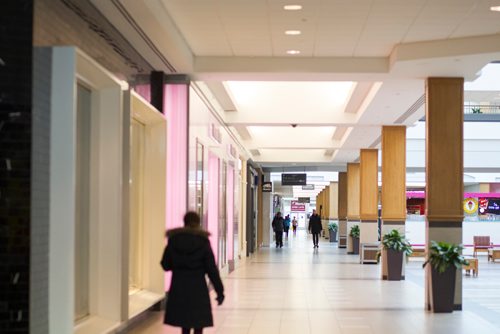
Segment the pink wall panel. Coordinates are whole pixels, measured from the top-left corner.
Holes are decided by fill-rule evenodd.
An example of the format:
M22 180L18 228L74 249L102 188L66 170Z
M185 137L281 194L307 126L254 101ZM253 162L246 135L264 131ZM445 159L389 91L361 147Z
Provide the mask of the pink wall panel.
M164 108L167 119L167 189L166 218L167 216L166 226L168 229L184 225L182 220L187 208L187 156L188 134L188 92L189 86L185 84L167 84L165 87L165 93Z
M227 208L227 254L228 260L234 260L234 199L234 167L228 164L227 167L227 177L226 192L227 200L226 198Z
M142 84L134 86L134 90L147 101L151 102L151 85L149 84Z
M188 134L188 92L189 86L186 84L167 84L164 88L164 112L167 119L167 168L166 201L166 229L183 226L183 217L187 208L187 156ZM165 288L169 289L171 278L171 272L167 272L165 276Z
M209 151L208 158L208 200L207 217L208 219L207 228L211 235L209 238L217 262L218 264L218 254L217 250L218 244L218 221L219 199L219 159L216 155Z

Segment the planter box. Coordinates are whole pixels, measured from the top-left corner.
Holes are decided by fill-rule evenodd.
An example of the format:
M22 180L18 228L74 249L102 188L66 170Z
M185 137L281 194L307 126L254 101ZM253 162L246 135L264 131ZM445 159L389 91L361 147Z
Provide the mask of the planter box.
M329 230L329 241L332 242L336 242L337 238L337 232L335 231Z
M444 272L440 274L437 270L433 268L431 269L432 291L432 298L433 312L438 313L450 313L453 311L454 301L455 284L456 276L456 269L453 265Z
M353 254L358 254L359 256L359 245L360 239L358 238L354 238L354 237L352 238L353 242Z
M392 249L387 249L387 258L388 278L386 278L390 281L399 281L403 278L402 277L403 252L399 251L396 251Z

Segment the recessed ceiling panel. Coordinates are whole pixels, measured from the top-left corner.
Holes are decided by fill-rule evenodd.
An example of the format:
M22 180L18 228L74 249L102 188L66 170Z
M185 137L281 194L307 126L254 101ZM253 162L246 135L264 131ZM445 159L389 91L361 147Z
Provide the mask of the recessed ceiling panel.
M238 113L265 116L264 118L272 119L274 115L286 115L288 119L304 119L306 122L308 118L322 117L326 121L332 120L335 116L343 113L353 82L268 82L230 81L225 84L238 110Z

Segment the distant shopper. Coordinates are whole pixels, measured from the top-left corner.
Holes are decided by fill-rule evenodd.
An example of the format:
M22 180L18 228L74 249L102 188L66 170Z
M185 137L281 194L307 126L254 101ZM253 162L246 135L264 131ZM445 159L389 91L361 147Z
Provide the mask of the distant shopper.
M316 210L313 210L313 214L310 216L308 229L312 234L314 247L312 248L318 248L319 246L319 235L323 228L322 227L321 219L317 213L316 214Z
M289 215L286 215L284 221L284 233L285 233L287 240L288 238L288 233L290 228L291 220Z
M200 227L200 216L194 212L187 212L184 217L184 227L167 231L168 242L163 254L161 265L165 271L172 271L172 278L167 300L164 323L182 328L182 334L189 334L192 327L195 334L202 334L203 328L213 326L210 298L205 276L207 274L217 294L217 302L220 306L224 300L224 289L208 238L209 233Z
M298 222L295 216L294 216L292 220L292 224L293 234L296 235L297 228L298 226Z
M275 233L276 244L276 248L280 247L280 249L283 245L283 238L284 224L284 220L282 216L281 217L281 212L277 212L274 218L273 217L272 226L273 230Z

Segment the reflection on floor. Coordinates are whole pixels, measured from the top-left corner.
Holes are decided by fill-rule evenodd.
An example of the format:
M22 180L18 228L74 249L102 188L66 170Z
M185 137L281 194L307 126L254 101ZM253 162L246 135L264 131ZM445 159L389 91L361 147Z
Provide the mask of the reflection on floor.
M424 310L424 274L421 268L422 260L411 260L407 267L406 280L399 282L380 281L380 265L359 265L359 256L351 255L322 239L319 250L314 250L310 236L306 236L304 231L300 231L296 237L290 236L282 249L268 248L260 250L246 265L239 268L225 279L226 300L222 307L214 306L215 327L207 329L203 333L253 334L282 333L292 334L297 333L359 334L450 333L456 334L463 333L500 333L500 263L492 264L481 258L479 266L479 277L464 277L464 311L448 314L432 314ZM180 329L162 325L162 314L156 313L128 332L135 334L180 333Z

